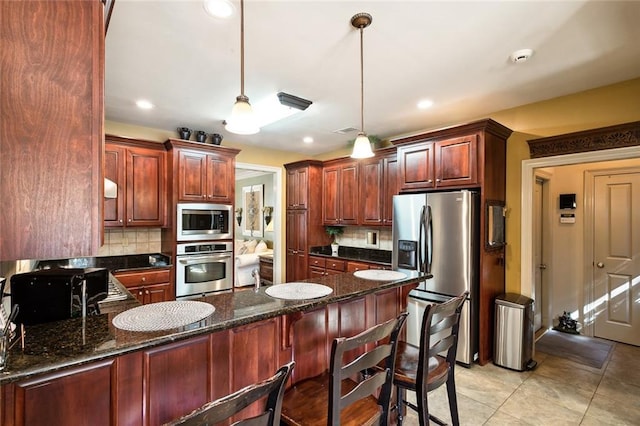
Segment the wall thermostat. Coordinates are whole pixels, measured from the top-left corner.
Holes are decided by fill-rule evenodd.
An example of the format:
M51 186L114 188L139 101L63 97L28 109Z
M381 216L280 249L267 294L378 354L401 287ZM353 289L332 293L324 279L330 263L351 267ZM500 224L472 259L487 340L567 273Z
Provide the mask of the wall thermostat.
M560 194L559 197L560 209L576 209L576 195L575 193L573 194Z

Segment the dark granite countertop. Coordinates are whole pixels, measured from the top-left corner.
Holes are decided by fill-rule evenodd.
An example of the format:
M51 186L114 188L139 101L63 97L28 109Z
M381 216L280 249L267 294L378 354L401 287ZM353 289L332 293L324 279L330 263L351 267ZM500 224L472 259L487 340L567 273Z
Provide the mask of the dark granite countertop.
M84 319L78 318L26 327L24 350L19 341L10 349L5 370L0 373L0 384L7 383L139 350L247 324L282 315L311 309L325 305L358 297L388 288L419 282L428 277L415 273L397 281L377 281L358 278L351 273L345 273L305 281L327 285L333 289L333 294L319 299L292 301L272 298L265 293L266 286L256 291L252 289L226 293L195 299L214 305L215 312L201 321L179 328L153 332L131 332L115 328L112 323L114 316L137 305L137 301L129 300L114 303L107 312Z
M108 269L111 273L124 271L171 267L171 258L165 254L159 253L153 253L149 254L123 255L117 256L95 257L86 257L66 259L41 260L37 262L36 269L63 267L85 268L89 267L104 268Z
M363 248L344 246L339 246L337 258L356 261L361 261L380 264L384 266L391 266L392 260L392 252L385 250ZM311 247L309 253L312 255L317 255L335 258L337 257L332 255L330 244L329 246L319 246Z

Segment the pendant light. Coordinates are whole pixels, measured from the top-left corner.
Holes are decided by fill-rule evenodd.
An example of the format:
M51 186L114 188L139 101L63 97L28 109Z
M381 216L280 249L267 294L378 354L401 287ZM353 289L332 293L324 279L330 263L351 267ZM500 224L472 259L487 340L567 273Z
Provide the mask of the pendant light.
M232 109L231 116L227 121L225 127L226 130L235 134L248 135L258 133L260 129L255 123L255 118L248 98L244 93L244 0L240 0L241 39L240 51L241 53L241 94L237 96L236 101Z
M361 127L354 144L353 151L351 155L352 158L369 158L374 156L371 147L370 141L364 130L364 97L363 56L363 29L369 26L372 21L372 16L367 13L358 13L351 18L351 25L360 30L360 67L361 89Z

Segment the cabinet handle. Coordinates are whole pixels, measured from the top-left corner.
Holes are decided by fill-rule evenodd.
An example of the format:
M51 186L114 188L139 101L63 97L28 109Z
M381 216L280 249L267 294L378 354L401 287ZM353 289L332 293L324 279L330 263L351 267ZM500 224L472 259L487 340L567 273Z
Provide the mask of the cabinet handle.
M128 222L132 222L132 219L130 218L129 217Z
M120 218L119 223L123 223L123 220L121 219Z
M433 181L434 180L431 179L427 180L427 183L433 183Z
M140 290L138 294L140 296L144 295L143 294L142 290Z
M441 179L437 178L439 179L436 179L436 182L441 182Z
M150 293L147 289L145 292L148 296Z
M144 277L141 277L141 281L144 282L146 281L146 277L142 276Z

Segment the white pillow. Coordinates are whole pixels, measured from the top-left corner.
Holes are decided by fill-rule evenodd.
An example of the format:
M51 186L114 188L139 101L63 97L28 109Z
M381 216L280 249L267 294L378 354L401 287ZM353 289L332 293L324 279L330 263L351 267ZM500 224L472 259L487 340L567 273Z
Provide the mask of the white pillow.
M268 250L267 243L262 240L256 245L254 253L260 253L264 252Z
M246 246L246 250L245 254L253 254L255 251L257 245L257 241L255 240L251 240L244 243L245 248Z

